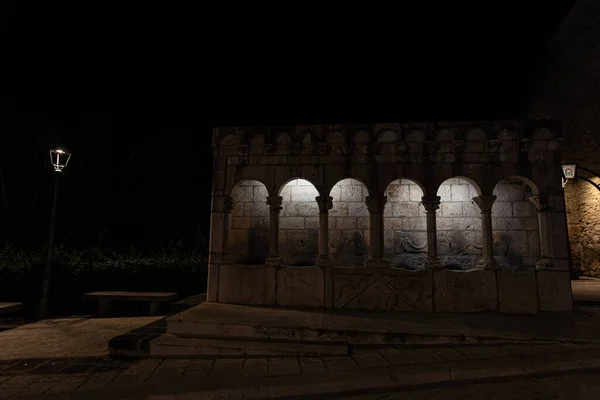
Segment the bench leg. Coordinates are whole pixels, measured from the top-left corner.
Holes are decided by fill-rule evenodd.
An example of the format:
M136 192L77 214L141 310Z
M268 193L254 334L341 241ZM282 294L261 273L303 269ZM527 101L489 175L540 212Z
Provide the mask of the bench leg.
M158 315L159 308L160 304L159 302L151 302L149 306L150 314L152 316Z
M103 317L105 317L109 315L109 301L107 300L99 300L99 303L98 316Z

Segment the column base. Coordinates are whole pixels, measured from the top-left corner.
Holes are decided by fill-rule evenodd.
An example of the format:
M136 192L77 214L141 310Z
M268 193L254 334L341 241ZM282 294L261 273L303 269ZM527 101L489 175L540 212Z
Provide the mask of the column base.
M442 269L443 267L441 260L436 258L437 259L428 259L426 262L426 268L429 269Z
M279 266L281 265L281 261L279 256L277 255L270 255L266 258L265 263L266 265L273 266Z
M385 268L389 268L390 266L390 262L386 260L382 259L370 259L366 261L365 266L368 267Z
M316 266L319 267L330 267L332 266L332 262L330 258L328 257L318 257L316 261Z
M499 269L499 266L496 260L492 258L493 259L481 259L477 262L476 267L477 269L488 270L495 270Z

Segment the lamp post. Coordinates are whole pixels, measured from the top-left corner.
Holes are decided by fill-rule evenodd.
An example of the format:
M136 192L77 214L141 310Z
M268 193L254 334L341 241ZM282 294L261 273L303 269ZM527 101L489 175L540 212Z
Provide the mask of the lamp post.
M55 229L55 224L57 205L59 181L60 173L67 165L72 154L60 149L54 149L50 151L50 159L55 171L55 180L53 201L50 220L49 235L47 250L47 257L44 271L41 296L39 308L37 314L38 318L45 318L48 314L48 300L51 274L53 246Z

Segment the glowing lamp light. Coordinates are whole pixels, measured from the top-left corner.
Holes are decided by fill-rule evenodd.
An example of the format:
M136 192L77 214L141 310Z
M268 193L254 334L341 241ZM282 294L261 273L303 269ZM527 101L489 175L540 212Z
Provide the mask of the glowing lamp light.
M577 164L562 164L562 170L563 174L562 183L563 188L567 183L568 181L576 178L577 166Z
M60 149L51 149L50 152L50 156L53 167L56 172L61 172L67 165L72 154Z

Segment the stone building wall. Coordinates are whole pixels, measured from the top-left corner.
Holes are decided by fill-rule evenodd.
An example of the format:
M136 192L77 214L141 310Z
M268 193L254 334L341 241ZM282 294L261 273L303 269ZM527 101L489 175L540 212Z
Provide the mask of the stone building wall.
M529 199L533 194L530 188L519 179L505 180L498 183L493 191L497 198L492 209L492 223L494 238L494 254L500 266L513 269L520 269L524 267L533 267L540 256L540 244L537 211L534 205Z
M566 138L561 150L561 162L566 163L577 163L600 174L600 91L600 0L576 0L548 46L548 58L538 88L534 91L528 112L530 118L550 118L559 120L562 125L562 136ZM571 253L574 268L585 275L600 277L600 243L594 238L598 237L600 193L586 182L570 182L564 189ZM583 175L591 179L593 175Z
M268 252L269 240L269 209L266 203L267 189L261 182L249 180L237 183L233 189L231 195L233 202L232 206L228 245L232 261L242 264L262 264Z
M281 190L280 195L283 199L282 204L283 208L280 215L280 228L279 235L282 265L299 266L315 265L318 252L319 212L316 197L320 195L317 190L309 181L302 179L294 179L286 184Z
M337 183L330 192L333 207L329 212L329 251L334 265L345 266L363 266L367 257L369 242L369 213L366 205L367 189L360 181L353 179L344 179Z
M384 223L384 250L385 258L391 262L391 266L412 269L424 267L427 253L427 232L425 210L421 203L423 195L423 190L411 180L395 180L389 184L386 191L387 200L384 207L383 217Z
M474 267L478 256L482 254L482 224L479 207L473 203L472 198L478 195L476 190L467 180L460 178L454 178L445 181L439 188L437 194L440 198L440 208L437 212L437 225L439 253L442 257L442 262L445 268L454 269L468 269Z

